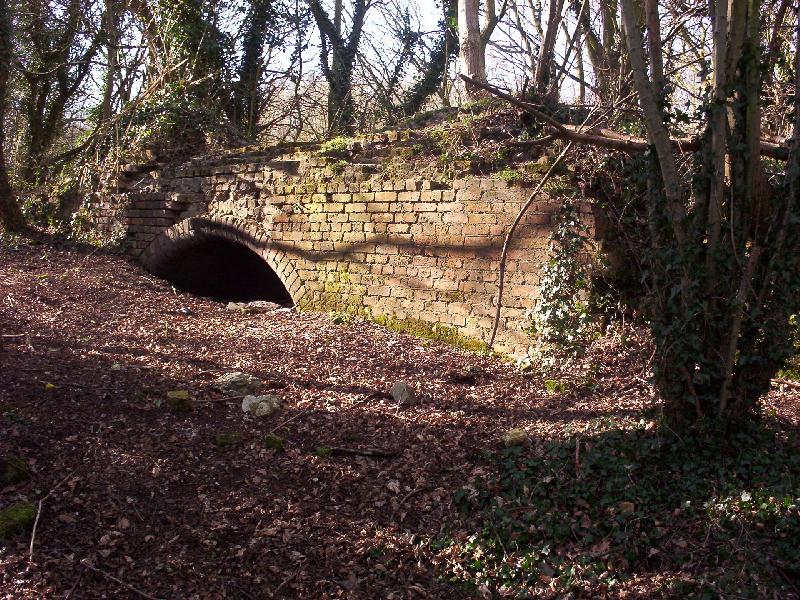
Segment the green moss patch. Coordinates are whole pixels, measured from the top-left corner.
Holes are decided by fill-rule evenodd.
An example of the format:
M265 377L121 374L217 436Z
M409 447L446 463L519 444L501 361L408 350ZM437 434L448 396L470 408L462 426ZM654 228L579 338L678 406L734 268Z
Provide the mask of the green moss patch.
M27 502L12 505L0 511L0 539L6 539L17 533L31 528L35 520L37 510L35 504Z
M394 317L379 316L372 318L375 322L394 331L440 342L456 347L476 352L488 352L488 346L482 341L462 335L455 328L418 319L401 319Z
M332 449L327 446L317 446L314 451L314 455L320 458L326 458L332 454Z
M275 450L277 452L282 452L284 449L284 439L281 437L273 434L269 434L264 437L263 442L265 446L269 449Z
M241 434L233 432L235 433L220 433L215 436L215 445L219 448L226 448L234 446L241 442Z
M188 391L184 390L175 390L167 392L166 403L172 410L179 411L189 411L192 407L192 402Z
M25 480L30 477L30 470L27 463L24 459L17 457L7 457L2 463L2 472L0 475L0 480L6 484L14 484Z

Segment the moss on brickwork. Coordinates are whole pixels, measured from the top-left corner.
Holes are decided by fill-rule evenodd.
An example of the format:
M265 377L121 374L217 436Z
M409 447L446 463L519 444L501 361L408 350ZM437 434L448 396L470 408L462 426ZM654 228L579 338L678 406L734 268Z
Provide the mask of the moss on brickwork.
M301 303L298 307L300 311L307 312L316 311L337 314L346 314L365 319L397 332L412 335L419 338L428 339L471 351L478 352L488 352L489 348L485 342L463 335L454 327L449 326L418 319L404 319L393 316L373 315L369 307L363 306L358 298L346 297L323 293L318 299Z
M488 345L482 341L460 334L456 328L426 321L419 319L402 319L392 316L379 316L371 318L373 321L394 331L440 342L456 347L477 352L488 352Z

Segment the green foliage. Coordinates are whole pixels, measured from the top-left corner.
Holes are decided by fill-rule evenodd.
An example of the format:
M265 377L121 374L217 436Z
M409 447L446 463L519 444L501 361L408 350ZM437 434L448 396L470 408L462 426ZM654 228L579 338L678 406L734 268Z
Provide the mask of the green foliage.
M338 136L326 141L321 144L319 152L323 155L330 156L349 156L349 149L354 142L354 139L350 137Z
M22 502L10 506L0 511L0 540L5 540L18 533L31 528L35 520L37 509L35 504L28 502Z
M331 320L333 324L340 325L347 325L351 323L353 316L349 312L336 312L331 313Z
M562 393L566 392L568 388L568 384L566 382L553 379L545 379L544 382L545 388L549 393L556 394Z
M781 433L755 426L724 440L714 431L696 429L684 438L646 422L609 422L595 424L595 432L573 439L552 441L531 449L510 447L488 457L497 473L455 493L454 502L465 512L478 512L484 525L461 546L454 575L462 569L468 580L496 592L503 585L508 592L536 596L549 587L562 594L600 586L616 588L638 574L684 572L683 593L706 593L744 597L783 596L789 592L786 582L800 578L800 549L795 542L800 536L800 456Z
M494 178L503 181L510 183L520 182L524 180L524 175L515 169L506 168L494 174Z
M540 295L531 314L531 335L535 337L540 349L545 352L552 349L558 352L565 352L573 356L582 353L586 346L596 333L596 324L592 314L590 302L591 282L587 228L581 217L579 204L575 201L568 201L563 206L557 216L551 239L552 258L542 267L539 287Z
M778 377L800 382L800 320L797 315L791 315L789 319L789 324L792 334L795 355L788 359L782 369L777 373Z

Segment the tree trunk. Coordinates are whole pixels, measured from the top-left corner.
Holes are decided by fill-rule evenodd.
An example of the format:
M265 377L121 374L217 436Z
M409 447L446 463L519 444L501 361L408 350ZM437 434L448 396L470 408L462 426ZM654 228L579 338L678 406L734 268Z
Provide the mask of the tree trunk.
M26 222L13 193L8 176L4 151L5 133L4 129L7 87L11 60L11 25L7 0L0 0L0 224L8 231L18 232L26 230Z
M112 117L112 102L114 87L117 75L118 67L118 57L119 35L117 23L117 13L116 0L106 0L105 4L104 23L106 39L106 47L107 63L102 102L102 118L105 123Z
M461 73L481 82L486 82L485 56L481 39L479 15L479 0L459 0L458 7L459 42L459 60ZM472 99L481 96L481 89L468 84L466 88L468 96Z
M540 96L545 97L551 90L551 78L554 71L554 53L558 35L558 31L562 17L563 4L563 0L550 0L549 12L547 23L546 31L537 61L534 76L534 90Z

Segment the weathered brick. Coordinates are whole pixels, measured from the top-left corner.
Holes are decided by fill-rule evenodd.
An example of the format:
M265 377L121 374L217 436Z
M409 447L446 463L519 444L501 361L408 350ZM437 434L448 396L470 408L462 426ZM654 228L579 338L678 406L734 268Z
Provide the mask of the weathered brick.
M307 156L299 161L289 154L273 159L244 155L230 158L199 161L126 182L127 187L92 204L97 229L110 232L126 222L131 254L142 253L161 232L187 231L167 228L173 223L194 215L233 222L236 227L252 228L265 249L267 259L279 272L291 294L305 294L304 301L336 299L366 306L375 314L396 314L456 326L463 334L484 338L490 326L497 289L497 263L502 239L531 189L488 178L457 180L450 186L429 179L411 178L383 181L361 167L346 166L343 174L336 177L323 157ZM560 205L541 193L517 232L515 246L509 254L504 320L500 333L499 344L526 344L524 312L536 299L541 266L548 256L548 241L553 213ZM588 207L583 218L591 225L592 217Z

